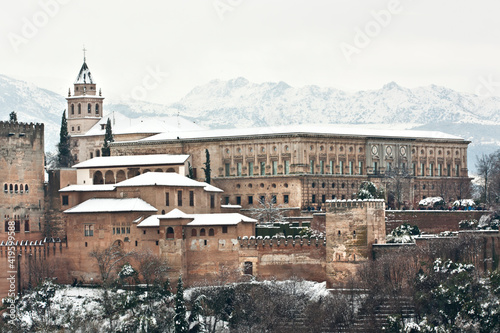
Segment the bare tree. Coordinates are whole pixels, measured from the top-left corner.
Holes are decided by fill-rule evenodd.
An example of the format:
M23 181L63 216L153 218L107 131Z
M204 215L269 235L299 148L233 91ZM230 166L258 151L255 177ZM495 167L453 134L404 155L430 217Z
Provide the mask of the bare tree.
M284 220L285 213L287 210L281 205L277 204L275 198L266 195L263 199L259 200L259 207L250 209L250 215L261 223L267 223L280 222Z
M166 274L170 269L168 265L166 260L155 254L149 249L144 252L139 252L134 255L136 259L138 264L138 269L143 278L147 288L153 283L159 284L163 283L166 279Z
M384 181L386 185L387 194L394 197L395 204L395 208L401 209L401 204L405 201L410 201L408 194L410 189L412 176L407 167L396 167L386 171L384 175Z
M103 285L107 285L110 277L113 272L124 259L130 257L136 253L132 251L130 252L126 252L117 244L113 244L103 250L95 249L88 255L96 260Z

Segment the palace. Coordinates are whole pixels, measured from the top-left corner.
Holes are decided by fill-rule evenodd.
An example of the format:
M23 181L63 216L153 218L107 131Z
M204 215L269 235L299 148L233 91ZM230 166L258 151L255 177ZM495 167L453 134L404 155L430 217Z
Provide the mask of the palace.
M130 119L118 113L104 113L103 98L85 61L74 83L74 93L69 92L67 118L75 166L70 168L48 171L48 182L44 182L43 125L1 123L3 174L4 198L0 207L5 223L5 232L1 232L0 255L4 257L0 267L6 273L11 245L18 261L20 288L31 281L33 263L47 263L47 274L55 275L62 283L99 281L99 272L90 253L115 245L126 251L149 251L165 259L171 268L170 278L183 274L188 284L208 280L226 270L236 274L234 280L250 276L283 279L293 276L340 285L364 262L373 258L374 247L385 244L387 207L411 209L424 197L441 196L447 201L467 197L470 183L467 167L467 149L469 142L461 138L439 132L370 130L333 125L211 130L204 129L182 118ZM257 235L256 221L250 213L268 200L287 212L287 218L299 227L306 222L324 235L316 238L287 235L264 237ZM363 181L370 181L385 190L385 199L356 200L356 194ZM100 157L107 120L111 121L115 142L111 144L111 157ZM16 242L7 244L8 227L13 220ZM211 176L208 180L205 171L210 164ZM5 290L4 279L0 283L0 290ZM63 229L54 228L60 222Z

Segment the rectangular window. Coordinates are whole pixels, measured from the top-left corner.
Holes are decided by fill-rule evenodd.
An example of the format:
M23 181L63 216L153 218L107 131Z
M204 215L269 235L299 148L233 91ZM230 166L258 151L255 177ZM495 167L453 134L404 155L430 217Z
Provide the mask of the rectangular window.
M432 176L430 177L434 176L434 172L433 172L434 170L433 163L430 163L429 166L429 176Z
M311 159L310 162L310 174L314 174L314 160Z
M460 170L460 165L458 164L456 164L455 169L455 176L458 177L460 176L460 172L459 168Z
M263 204L264 202L265 204L265 196L261 195L259 201L259 202Z
M242 176L242 164L243 163L239 162L237 164L237 176Z
M65 206L69 205L69 199L68 195L63 195L62 198L62 205Z
M225 176L228 177L230 176L230 165L229 163L225 163Z
M225 205L229 205L230 199L229 201L229 196L225 196L224 199L224 203Z
M241 205L241 196L237 196L236 199L236 203L237 205Z
M227 233L228 231L228 227L226 226L222 226L222 233Z
M378 164L377 162L373 162L373 172L374 174L378 174Z
M425 168L424 163L420 163L420 176L425 176Z
M253 204L253 196L248 196L248 204L251 205Z
M167 191L165 194L165 205L168 206L169 206L169 194Z
M30 227L29 220L25 220L24 222L25 222L24 226L25 226L24 230L25 232L29 232L30 231Z
M189 191L189 202L190 206L194 206L194 191Z
M442 164L438 164L438 176L441 177L442 175Z
M363 175L363 163L364 162L360 161L358 163L358 173L359 175Z
M330 167L330 174L334 174L334 161L332 160L330 160L329 169Z
M289 195L285 194L283 198L284 203L287 204L289 203Z
M285 166L285 175L288 175L290 171L290 162L289 160L285 160L284 162Z
M182 206L182 190L179 190L178 193L178 206Z
M353 162L351 161L349 161L349 175L353 175Z
M339 161L339 174L343 175L341 174L343 174L343 170L344 164L343 166L343 161Z
M272 161L272 173L273 175L277 175L278 163L278 161Z
M324 161L322 160L320 160L320 174L324 174Z
M325 203L326 201L326 195L323 194L322 197L322 203Z
M94 225L92 224L85 224L84 227L84 236L88 237L92 237L94 233Z
M249 162L248 165L248 174L249 176L253 176L254 174L254 164L253 162Z
M90 155L90 159L94 158L93 157L93 153L91 151Z
M210 208L213 208L211 209L215 208L215 197L214 195L210 195Z
M417 174L416 169L416 163L412 163L412 175L415 176Z
M265 175L265 166L266 166L265 162L260 162L260 175L263 176Z
M316 195L313 194L312 197L311 203L312 201L312 203L316 203Z
M276 195L272 195L271 198L271 202L274 204L278 203L277 202L277 196Z
M447 164L447 176L450 177L451 177L451 165L449 164Z

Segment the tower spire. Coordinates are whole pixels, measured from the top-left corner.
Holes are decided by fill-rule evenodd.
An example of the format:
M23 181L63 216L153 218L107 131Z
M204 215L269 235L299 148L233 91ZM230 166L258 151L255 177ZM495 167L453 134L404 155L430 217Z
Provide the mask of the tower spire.
M87 51L84 45L83 44L83 48L84 60L84 64L86 61L86 51Z

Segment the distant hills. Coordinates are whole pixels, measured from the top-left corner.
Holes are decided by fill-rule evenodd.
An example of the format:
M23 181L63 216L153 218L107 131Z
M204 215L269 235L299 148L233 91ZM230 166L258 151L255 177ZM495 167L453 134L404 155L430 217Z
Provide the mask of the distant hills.
M436 130L460 136L473 142L469 147L469 169L474 170L476 155L493 151L500 148L500 97L482 97L472 94L459 92L435 85L410 89L400 86L394 82L384 85L381 89L353 92L347 92L336 89L314 86L292 87L284 82L253 83L244 78L237 78L229 81L214 80L204 85L196 87L179 101L170 105L155 104L141 101L106 103L104 107L105 113L116 111L130 117L159 116L180 116L204 126L212 128L252 127L314 123L351 124L370 127L401 128L425 130ZM46 127L46 151L54 151L57 143L62 112L67 106L64 96L0 74L0 119L8 120L8 114L13 110L17 112L19 121L28 122L44 122Z

